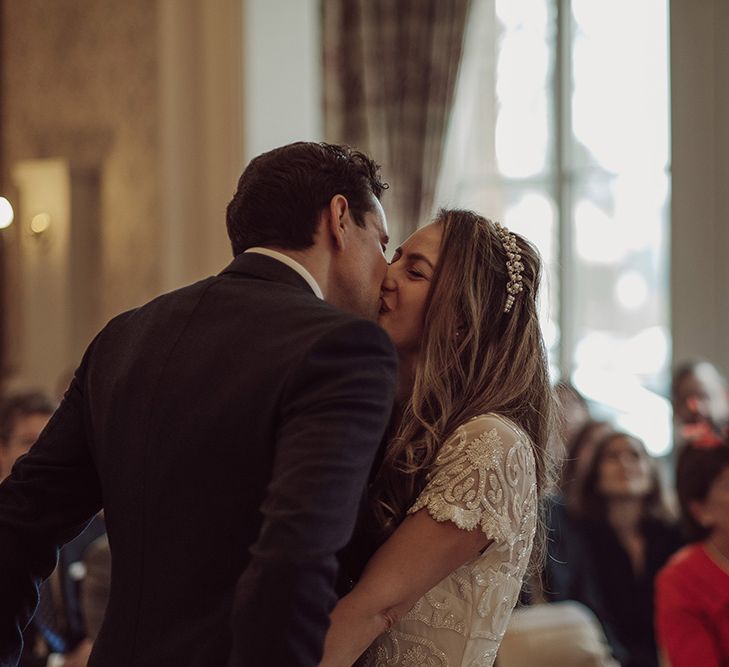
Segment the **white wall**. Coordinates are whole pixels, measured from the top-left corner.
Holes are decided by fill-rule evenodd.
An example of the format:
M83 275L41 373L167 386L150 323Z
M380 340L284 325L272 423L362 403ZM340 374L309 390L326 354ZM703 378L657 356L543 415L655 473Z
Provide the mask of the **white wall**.
M243 51L245 43L242 0L158 0L159 39L158 48L160 92L160 173L163 238L160 256L163 272L163 288L169 290L218 272L231 260L232 256L225 228L225 208L233 193L243 165Z
M244 12L245 55L245 133L244 144L246 161L274 147L299 140L320 141L323 135L322 102L320 0L246 0Z
M19 196L17 223L22 227L17 239L20 243L21 273L20 318L17 324L19 335L13 338L16 348L13 384L22 389L29 387L40 387L53 395L54 381L66 371L71 355L71 340L73 309L73 297L70 277L72 225L77 214L71 210L71 176L68 161L58 158L19 161L15 165L12 173ZM44 213L50 215L50 226L40 235L31 234L30 222L34 215Z
M164 289L173 289L221 270L232 257L225 229L225 208L233 193L240 174L250 158L276 146L297 140L320 140L322 135L321 62L319 0L158 0L161 158L160 162L163 238L161 257Z
M672 325L674 362L702 356L717 364L725 374L729 374L729 3L724 0L671 0L672 165Z

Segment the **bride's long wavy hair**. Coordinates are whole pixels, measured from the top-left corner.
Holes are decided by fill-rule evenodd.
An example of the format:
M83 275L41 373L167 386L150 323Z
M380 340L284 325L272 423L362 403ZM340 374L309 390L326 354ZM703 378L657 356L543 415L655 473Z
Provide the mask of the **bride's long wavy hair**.
M554 468L548 448L554 425L553 397L549 379L547 358L538 319L537 296L541 274L541 260L535 248L523 237L515 235L524 268L522 275L524 289L516 297L509 313L504 312L507 296L507 255L493 222L470 211L443 208L434 219L442 228L442 241L438 260L427 299L421 345L416 364L412 394L406 402L398 407L384 459L373 488L373 510L384 537L390 534L405 517L407 511L423 488L441 446L457 427L476 415L494 412L509 418L525 431L531 440L535 462L538 493L541 500L554 478ZM543 522L539 521L540 527L535 545L533 564L541 559L544 540Z

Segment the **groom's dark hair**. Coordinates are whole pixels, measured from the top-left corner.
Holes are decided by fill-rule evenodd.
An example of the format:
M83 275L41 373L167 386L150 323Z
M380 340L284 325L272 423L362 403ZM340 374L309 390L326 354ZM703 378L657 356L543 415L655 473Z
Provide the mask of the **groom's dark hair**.
M276 246L287 249L303 249L312 246L320 213L336 194L346 197L355 222L361 227L365 227L364 214L372 210L370 194L379 199L387 185L380 180L379 165L366 155L347 146L323 143L297 142L272 150L253 159L242 173L234 196L227 208L226 222L234 256L253 246Z

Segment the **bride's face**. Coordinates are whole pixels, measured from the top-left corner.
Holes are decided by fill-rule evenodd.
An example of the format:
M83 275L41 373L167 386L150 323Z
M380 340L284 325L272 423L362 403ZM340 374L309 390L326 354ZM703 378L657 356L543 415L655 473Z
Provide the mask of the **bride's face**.
M397 249L388 267L386 277L383 283L379 323L387 332L401 356L416 353L422 336L426 302L429 289L438 260L442 236L442 226L436 222L422 228L409 237L401 247Z

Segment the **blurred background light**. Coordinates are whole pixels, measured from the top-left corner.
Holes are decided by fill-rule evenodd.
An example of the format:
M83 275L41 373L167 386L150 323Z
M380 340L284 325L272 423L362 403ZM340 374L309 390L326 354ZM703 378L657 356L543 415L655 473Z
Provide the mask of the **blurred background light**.
M37 213L31 220L30 227L31 231L35 234L41 234L46 231L49 227L51 223L51 217L49 213L45 212Z
M4 197L0 197L0 229L4 229L10 226L14 219L14 213L13 208L9 200Z

